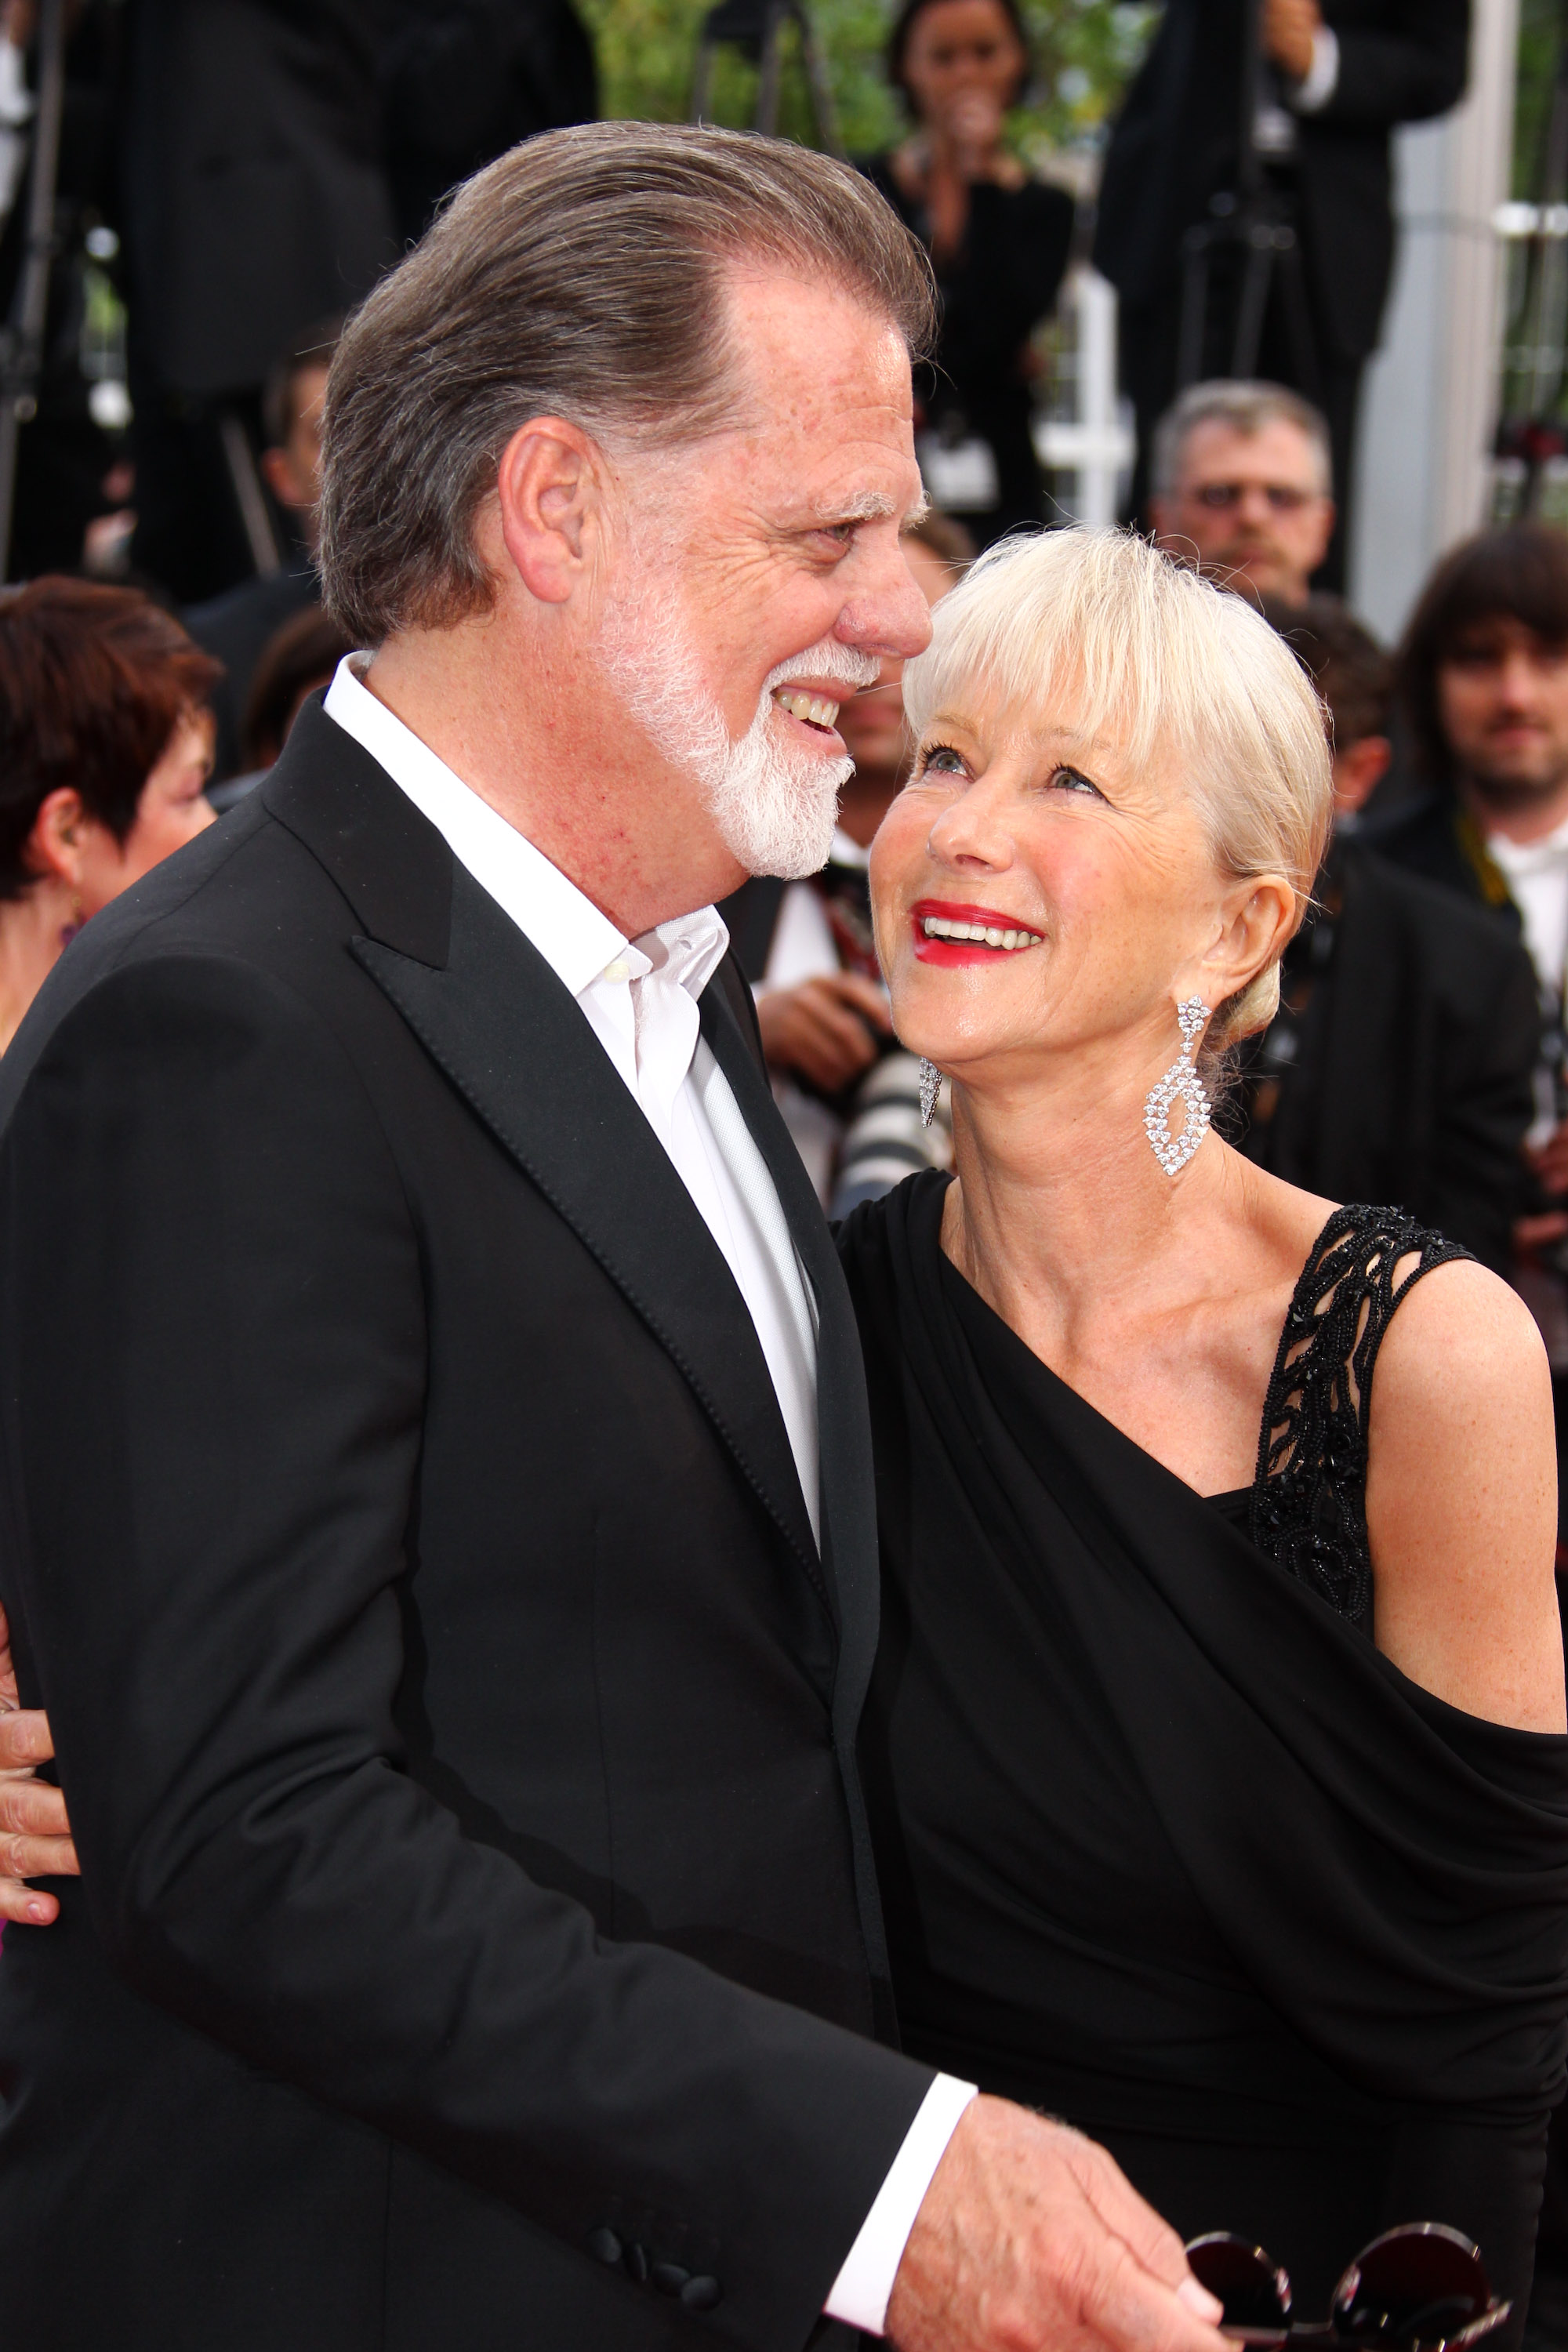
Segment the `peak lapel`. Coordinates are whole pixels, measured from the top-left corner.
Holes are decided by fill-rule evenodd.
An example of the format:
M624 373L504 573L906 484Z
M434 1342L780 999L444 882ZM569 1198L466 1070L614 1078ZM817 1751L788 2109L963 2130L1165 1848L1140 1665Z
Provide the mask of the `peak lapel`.
M826 1605L826 1585L784 1426L754 1325L727 1264L667 1155L565 988L520 930L466 870L452 863L450 946L439 970L376 940L357 939L352 950L478 1115L596 1259L678 1365Z

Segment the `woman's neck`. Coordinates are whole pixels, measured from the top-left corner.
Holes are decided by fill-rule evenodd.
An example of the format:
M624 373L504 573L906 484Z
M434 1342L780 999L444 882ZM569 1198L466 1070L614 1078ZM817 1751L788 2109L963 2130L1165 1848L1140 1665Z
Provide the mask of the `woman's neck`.
M1203 1284L1205 1227L1233 1223L1250 1170L1215 1139L1208 1138L1176 1178L1168 1177L1154 1158L1143 1130L1144 1076L1093 1070L1080 1064L1058 1084L956 1091L954 1121L955 1168L959 1179L944 1225L944 1248L984 1297L1017 1329L1026 1325L1071 1355L1088 1329L1139 1321L1189 1302Z
M51 877L36 883L22 898L0 903L0 1054L7 1049L28 1008L62 950L73 918L69 892Z

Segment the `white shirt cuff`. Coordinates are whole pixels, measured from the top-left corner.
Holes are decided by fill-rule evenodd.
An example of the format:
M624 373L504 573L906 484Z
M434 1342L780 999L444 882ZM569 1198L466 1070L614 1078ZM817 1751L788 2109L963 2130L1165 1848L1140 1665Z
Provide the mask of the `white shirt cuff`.
M931 2084L827 2297L825 2315L879 2338L884 2333L888 2304L910 2234L933 2176L963 2113L976 2095L975 2086L940 2074Z
M1337 35L1331 27L1323 25L1314 33L1311 63L1308 74L1290 96L1289 104L1297 114L1312 114L1321 110L1333 96L1337 84L1340 62L1340 53Z

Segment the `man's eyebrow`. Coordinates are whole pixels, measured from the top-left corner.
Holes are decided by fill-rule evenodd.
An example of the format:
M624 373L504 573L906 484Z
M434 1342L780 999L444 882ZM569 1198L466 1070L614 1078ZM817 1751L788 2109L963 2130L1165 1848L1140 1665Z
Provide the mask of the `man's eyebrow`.
M899 502L888 494L867 490L852 494L841 499L825 499L815 502L810 510L817 521L827 526L886 519L900 513Z

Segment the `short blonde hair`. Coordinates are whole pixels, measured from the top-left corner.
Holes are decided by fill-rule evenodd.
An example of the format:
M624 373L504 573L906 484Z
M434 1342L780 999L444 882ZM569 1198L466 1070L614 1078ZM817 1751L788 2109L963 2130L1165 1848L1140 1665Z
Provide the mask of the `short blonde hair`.
M1162 751L1174 758L1192 793L1218 870L1238 880L1279 873L1294 888L1299 926L1326 845L1332 813L1332 788L1324 709L1290 650L1249 603L1215 586L1131 531L1071 528L1012 538L991 549L934 611L932 645L906 669L902 689L910 724L919 737L939 708L961 704L964 687L978 683L1014 708L1037 709L1060 696L1085 738L1113 731L1136 762ZM1279 1004L1279 966L1273 962L1215 1011L1205 1045L1212 1053L1268 1024Z

